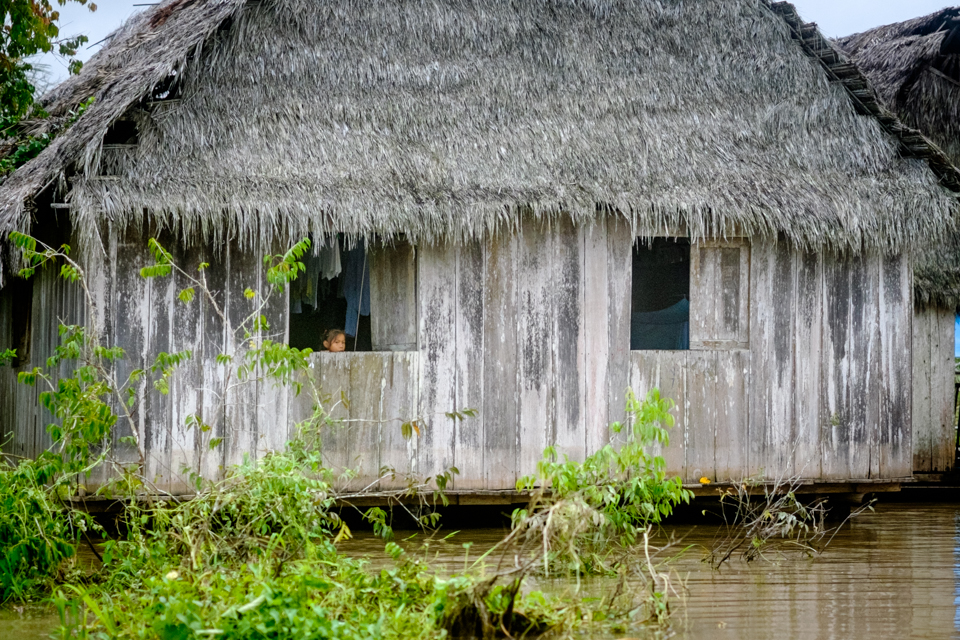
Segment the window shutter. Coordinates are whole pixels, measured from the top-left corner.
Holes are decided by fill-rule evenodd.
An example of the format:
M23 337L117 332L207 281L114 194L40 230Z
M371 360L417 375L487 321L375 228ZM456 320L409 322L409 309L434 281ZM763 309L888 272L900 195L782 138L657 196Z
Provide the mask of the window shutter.
M713 350L747 349L749 340L749 270L750 256L748 239L740 238L704 241L691 246L690 311L690 349Z

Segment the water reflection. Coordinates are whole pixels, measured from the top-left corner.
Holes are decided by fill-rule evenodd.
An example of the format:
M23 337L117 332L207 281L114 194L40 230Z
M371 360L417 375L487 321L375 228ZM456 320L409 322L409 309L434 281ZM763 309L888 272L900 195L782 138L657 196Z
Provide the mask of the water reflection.
M873 513L866 513L839 532L824 555L815 559L783 558L773 563L732 561L716 572L701 561L703 554L694 549L672 563L687 584L687 600L674 637L685 639L767 639L777 637L805 640L828 640L904 638L929 639L960 638L960 555L957 505L883 504ZM463 566L463 542L472 541L471 555L475 557L497 540L489 531L464 531L443 543L433 542L428 553L432 565L454 570ZM668 528L686 544L703 547L710 546L718 531L713 527L676 526ZM343 548L350 554L369 556L374 566L386 562L382 542L366 537L353 540ZM609 585L603 580L584 582L584 588L600 593ZM550 588L562 591L573 587L573 583L551 583ZM418 548L418 538L405 544L412 552Z
M716 572L700 561L702 555L694 550L674 562L675 569L685 577L688 593L684 613L677 616L677 639L766 639L778 637L805 640L828 640L905 638L928 639L960 638L960 509L959 505L883 504L873 513L865 514L840 532L824 555L814 560L784 559L774 564L732 562ZM457 571L463 568L465 555L473 560L500 539L501 531L463 531L447 539L435 539L424 552L422 535L400 543L412 553L425 553L432 568L442 571ZM56 615L28 608L23 616L8 608L0 610L0 638L45 639L57 623ZM369 557L374 567L389 564L383 542L363 534L341 546L346 554ZM688 544L709 545L716 533L715 527L671 527ZM576 587L572 581L552 581L542 586L559 594ZM599 594L610 585L605 580L585 581L584 588ZM468 552L462 545L472 543Z

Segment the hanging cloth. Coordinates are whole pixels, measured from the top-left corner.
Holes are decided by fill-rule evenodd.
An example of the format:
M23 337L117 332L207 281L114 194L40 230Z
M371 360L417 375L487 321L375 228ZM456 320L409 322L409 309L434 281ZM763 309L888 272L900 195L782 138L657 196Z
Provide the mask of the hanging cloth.
M325 244L318 244L316 248L318 257L320 262L321 276L324 279L331 280L340 274L342 270L340 252L338 243L335 237Z
M342 266L342 279L347 306L344 330L347 335L352 337L356 335L360 315L370 316L370 302L369 271L363 239L350 249L343 250L340 255Z

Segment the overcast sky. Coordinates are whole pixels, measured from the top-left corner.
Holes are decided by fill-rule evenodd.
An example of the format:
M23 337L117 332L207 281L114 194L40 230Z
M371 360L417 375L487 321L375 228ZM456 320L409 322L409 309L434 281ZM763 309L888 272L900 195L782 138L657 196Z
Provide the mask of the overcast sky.
M799 12L805 20L818 23L823 33L829 37L843 36L884 24L901 21L930 13L950 4L940 0L794 0ZM91 41L78 54L81 59L86 60L102 45L98 43L131 15L145 7L134 5L150 3L154 0L94 0L99 8L92 14L84 7L72 2L61 8L61 35L86 34ZM44 56L40 61L48 66L53 82L58 82L67 76L66 64L54 56ZM953 4L960 4L960 0L953 0Z

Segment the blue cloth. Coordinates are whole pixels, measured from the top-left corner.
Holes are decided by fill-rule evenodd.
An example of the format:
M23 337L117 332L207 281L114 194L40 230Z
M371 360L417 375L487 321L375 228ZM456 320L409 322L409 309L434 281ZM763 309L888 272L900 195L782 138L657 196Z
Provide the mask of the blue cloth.
M347 335L352 337L356 335L360 315L370 316L370 304L369 267L367 263L364 242L361 240L350 249L342 251L340 256L342 269L341 276L343 280L343 290L347 303L347 307L344 330Z
M689 302L686 298L674 305L663 310L652 312L633 312L631 320L631 350L682 350L689 349Z

